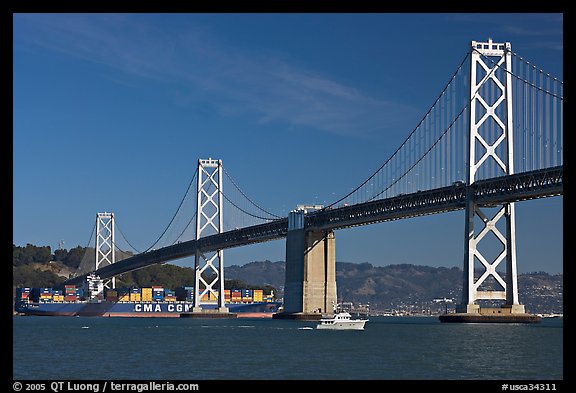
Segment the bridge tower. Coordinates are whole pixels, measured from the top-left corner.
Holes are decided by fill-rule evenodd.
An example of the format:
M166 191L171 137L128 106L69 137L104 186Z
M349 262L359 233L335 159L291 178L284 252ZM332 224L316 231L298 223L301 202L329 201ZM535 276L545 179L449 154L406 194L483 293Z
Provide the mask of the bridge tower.
M299 209L289 213L288 221L288 230L286 240L286 265L284 299L284 311L274 316L276 318L299 319L319 319L323 313L332 313L337 302L336 279L335 246L334 231L314 231L305 229L305 209Z
M97 270L102 267L115 263L115 235L114 214L105 212L103 213L97 213L96 221L96 226L95 269L93 270ZM115 287L115 277L110 278L112 279L106 281L104 285L109 288L110 283L113 290Z
M470 122L468 152L467 181L468 182L465 213L465 238L464 279L462 303L456 307L456 312L472 314L506 313L517 314L524 313L524 306L519 304L517 278L515 234L515 211L513 202L500 205L481 206L474 201L471 190L474 182L481 179L483 175L491 177L514 174L511 61L511 43L494 43L490 38L487 43L472 41L470 84ZM483 309L475 302L479 300L505 300L504 306L499 309L489 308ZM505 260L505 280L496 269ZM476 280L474 272L477 267L483 272Z
M198 159L196 229L196 241L204 235L224 232L223 225L223 203L222 184L223 180L222 161L211 159ZM228 312L224 302L224 279L223 250L207 253L197 250L195 256L195 270L194 303L193 312L202 312L201 303L202 297L206 295L217 300L218 312Z

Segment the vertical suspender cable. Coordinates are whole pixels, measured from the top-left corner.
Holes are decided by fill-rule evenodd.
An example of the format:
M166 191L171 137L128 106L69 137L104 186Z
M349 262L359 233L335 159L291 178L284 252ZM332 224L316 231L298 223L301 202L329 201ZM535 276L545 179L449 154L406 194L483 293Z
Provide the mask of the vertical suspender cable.
M550 101L552 101L552 97L546 94L546 103L544 107L544 118L546 121L545 125L546 137L544 142L546 147L546 168L550 168L551 144L552 146L551 139L551 135L552 129L550 121L552 120L550 116ZM550 91L550 78L546 78L546 91Z
M524 151L524 170L527 171L530 169L530 160L531 154L530 149L529 116L529 97L530 97L528 84L523 84L523 99L524 103L523 110L523 116L522 133L524 141L525 146ZM526 65L524 68L525 70L524 78L529 78L529 70Z
M553 156L554 160L553 165L555 166L559 165L558 156L559 158L558 152L559 150L557 134L558 132L558 112L557 108L559 100L558 101L556 97L552 97L553 103L552 108L553 112L552 116L553 122L552 128L553 144L552 142L553 150ZM557 90L558 84L553 82L554 90L554 94L557 95Z

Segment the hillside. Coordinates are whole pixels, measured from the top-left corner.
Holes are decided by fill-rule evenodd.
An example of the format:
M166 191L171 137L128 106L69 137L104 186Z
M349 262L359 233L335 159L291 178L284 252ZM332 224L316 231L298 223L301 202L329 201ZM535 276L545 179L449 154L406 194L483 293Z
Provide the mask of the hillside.
M236 279L256 285L269 285L281 292L283 291L285 276L285 261L273 262L267 261L261 261L253 262L240 266L237 265L225 266L225 279Z
M456 303L460 302L462 289L462 270L458 268L435 267L403 264L378 267L368 263L336 262L338 301L343 302L352 302L356 304L370 304L370 309L385 311L394 309L399 310L414 311L420 308L445 307L432 302L436 298L450 298ZM520 302L525 305L528 312L541 313L563 313L563 275L552 275L542 272L520 274L518 279ZM285 263L264 261L226 267L226 279L239 279L255 285L268 284L278 289L278 295L283 296Z

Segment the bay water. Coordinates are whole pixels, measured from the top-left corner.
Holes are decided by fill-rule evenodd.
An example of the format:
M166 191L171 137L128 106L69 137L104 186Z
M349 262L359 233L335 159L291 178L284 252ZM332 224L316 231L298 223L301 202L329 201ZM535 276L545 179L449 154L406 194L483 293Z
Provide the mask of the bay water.
M126 318L14 316L13 321L13 380L314 380L518 380L547 381L563 379L563 318L545 318L536 324L475 324L441 323L437 317L371 317L363 331L345 331L315 330L316 322L251 318L221 319L171 318Z

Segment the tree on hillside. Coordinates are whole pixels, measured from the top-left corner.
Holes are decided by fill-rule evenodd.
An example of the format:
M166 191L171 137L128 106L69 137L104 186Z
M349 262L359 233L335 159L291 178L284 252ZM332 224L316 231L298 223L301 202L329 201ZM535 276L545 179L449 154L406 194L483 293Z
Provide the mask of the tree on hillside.
M62 262L66 265L74 269L78 268L80 264L86 253L86 252L90 252L95 253L94 248L88 247L89 248L78 246L77 247L70 249L67 254L63 259Z
M33 263L46 263L50 261L52 255L50 246L38 247L28 243L25 247L17 246L13 244L13 266L18 266Z
M63 262L67 255L68 255L68 251L65 249L58 249L54 251L54 253L53 260L56 261Z
M18 287L55 287L59 286L63 283L64 279L52 272L39 270L35 269L29 265L21 265L13 268L13 286Z
M193 269L180 267L168 264L164 265L155 265L133 271L134 272L124 273L120 279L123 285L127 286L142 287L149 287L155 285L160 285L172 289L183 286L194 286L194 273Z

